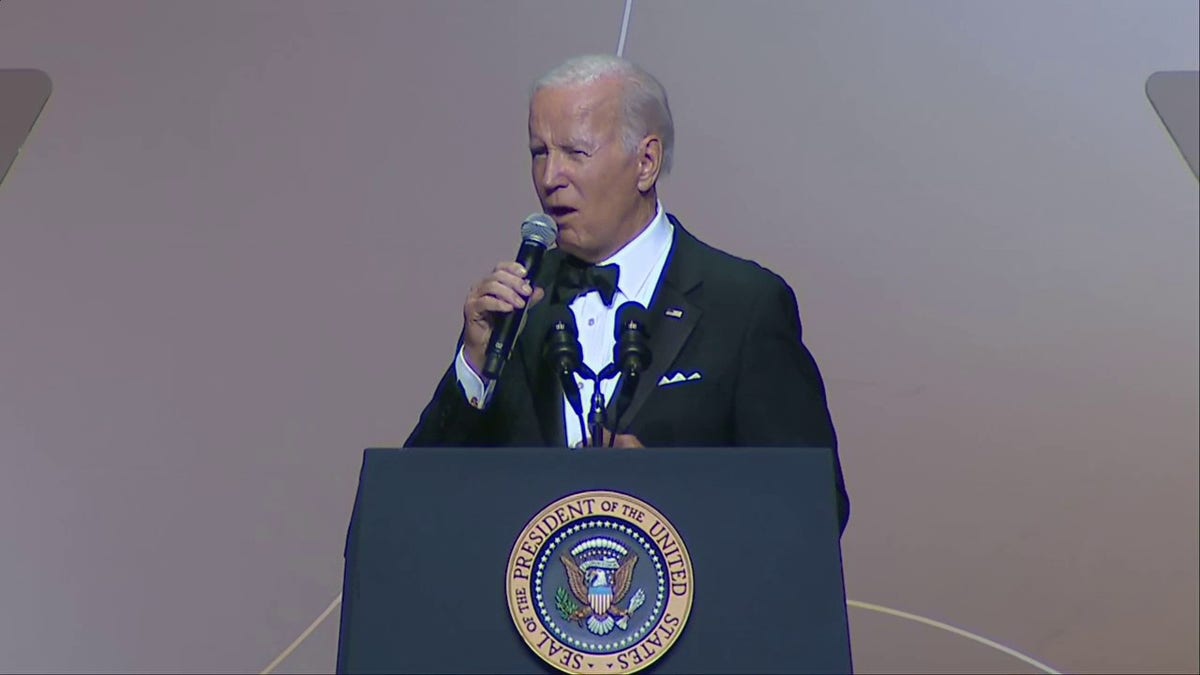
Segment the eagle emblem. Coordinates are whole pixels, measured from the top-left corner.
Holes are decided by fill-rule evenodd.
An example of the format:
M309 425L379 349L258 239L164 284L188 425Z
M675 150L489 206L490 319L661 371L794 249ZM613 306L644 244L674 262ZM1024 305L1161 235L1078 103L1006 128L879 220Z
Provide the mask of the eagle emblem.
M556 605L563 618L585 627L593 634L603 636L618 628L627 631L629 618L646 600L643 591L639 588L623 609L621 605L631 590L638 556L629 552L627 548L612 539L598 537L583 541L570 550L570 554L561 554L560 559L565 569L570 592L560 587L556 593Z

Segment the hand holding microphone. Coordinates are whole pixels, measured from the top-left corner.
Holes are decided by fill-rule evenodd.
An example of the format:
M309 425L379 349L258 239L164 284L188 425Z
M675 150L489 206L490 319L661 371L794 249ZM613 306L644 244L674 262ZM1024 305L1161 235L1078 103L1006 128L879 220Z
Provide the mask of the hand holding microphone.
M517 336L525 310L544 298L544 289L532 287L532 282L538 271L545 251L556 241L557 225L548 215L535 213L526 218L521 227L522 242L515 261L498 263L489 275L471 287L464 305L463 347L467 362L473 371L484 379L494 381L498 378Z

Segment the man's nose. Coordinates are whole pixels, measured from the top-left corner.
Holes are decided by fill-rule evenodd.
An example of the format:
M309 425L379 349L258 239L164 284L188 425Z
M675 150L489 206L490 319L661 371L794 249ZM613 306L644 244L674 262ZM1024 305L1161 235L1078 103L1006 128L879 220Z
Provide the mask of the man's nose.
M549 152L543 164L543 168L539 177L543 191L548 193L565 186L567 182L565 174L563 170L563 161L560 153L553 152Z

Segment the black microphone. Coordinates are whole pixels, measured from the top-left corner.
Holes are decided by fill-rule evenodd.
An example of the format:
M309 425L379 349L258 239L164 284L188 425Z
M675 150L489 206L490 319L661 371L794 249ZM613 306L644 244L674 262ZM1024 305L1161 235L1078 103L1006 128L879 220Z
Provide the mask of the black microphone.
M631 402L643 374L651 364L652 356L649 344L649 311L637 302L631 301L623 304L617 309L614 333L616 342L613 351L613 364L619 368L622 376L616 396L617 397L614 424L618 424Z
M574 315L566 305L558 304L550 307L550 326L547 333L544 349L544 357L550 361L572 408L582 421L583 416L581 395L574 379L575 372L579 372L590 379L594 379L594 375L583 361L581 345L578 338L578 328Z
M527 271L526 278L531 284L539 269L544 254L548 247L555 242L557 235L557 225L551 217L542 213L534 213L527 217L521 225L522 242L515 260ZM511 352L512 347L523 324L524 308L516 308L511 312L501 316L495 323L486 352L482 374L485 379L493 381L497 380Z

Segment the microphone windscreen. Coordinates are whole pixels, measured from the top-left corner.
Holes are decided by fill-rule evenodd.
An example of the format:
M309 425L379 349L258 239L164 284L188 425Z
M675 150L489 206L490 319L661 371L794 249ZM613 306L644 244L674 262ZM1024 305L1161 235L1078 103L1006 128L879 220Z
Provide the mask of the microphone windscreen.
M624 303L618 308L614 325L614 338L620 342L623 331L632 330L648 336L648 327L649 312L644 306L635 301L629 301Z
M533 241L548 248L555 243L557 236L557 224L551 217L543 213L532 213L524 220L521 227L521 236L523 241Z
M555 331L564 329L573 336L578 336L578 328L575 316L568 306L560 303L561 304L553 304L548 307L549 313L549 320L550 330Z

